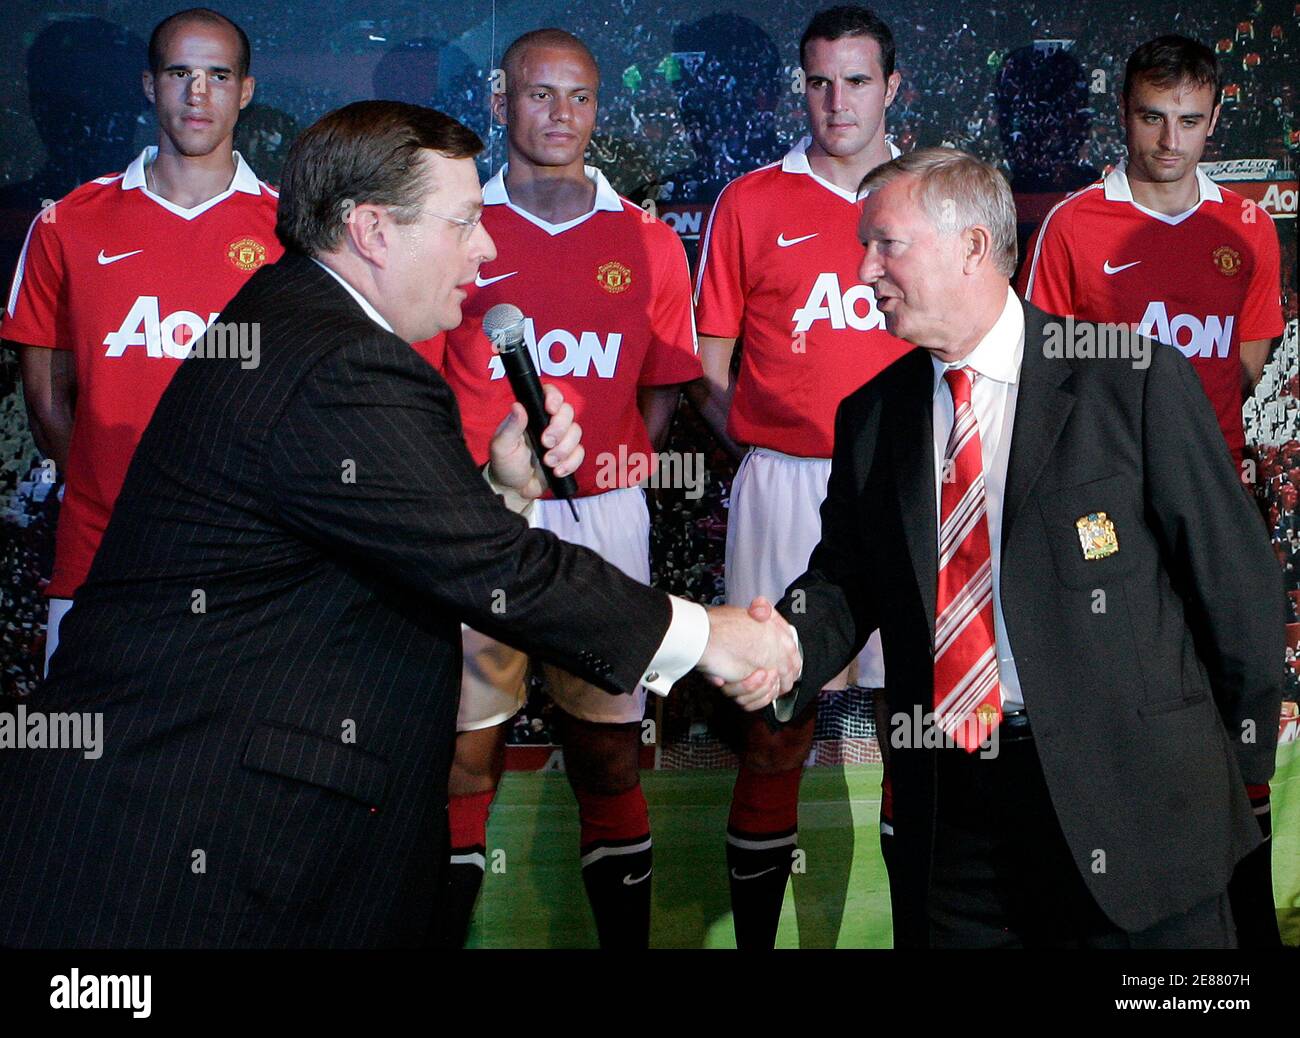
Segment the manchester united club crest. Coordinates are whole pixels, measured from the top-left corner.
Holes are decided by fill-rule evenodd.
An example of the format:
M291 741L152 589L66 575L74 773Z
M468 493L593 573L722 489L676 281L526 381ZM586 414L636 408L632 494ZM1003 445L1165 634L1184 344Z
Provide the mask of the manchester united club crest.
M598 266L596 278L601 287L611 294L618 294L628 289L631 285L632 273L626 265L616 261L610 261Z
M245 237L231 243L227 252L227 258L237 269L247 272L254 271L266 261L266 247L260 242L250 237Z
M1241 256L1237 251L1225 245L1214 250L1212 257L1216 269L1225 276L1234 276L1241 270Z
M986 727L992 726L999 716L999 712L998 708L988 703L981 703L975 710L975 714L980 724Z
M1094 512L1080 518L1075 522L1085 560L1094 560L1103 559L1117 553L1119 548L1115 526L1105 512Z

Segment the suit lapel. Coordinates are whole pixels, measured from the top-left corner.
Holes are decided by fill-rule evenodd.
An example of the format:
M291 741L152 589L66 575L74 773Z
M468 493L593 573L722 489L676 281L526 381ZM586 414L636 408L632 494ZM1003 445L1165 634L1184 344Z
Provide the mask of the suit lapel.
M933 636L934 620L937 591L937 514L936 510L933 432L933 366L926 351L918 349L908 358L914 370L909 373L909 381L889 403L892 416L889 428L902 522L912 565Z
M1069 417L1075 398L1066 385L1072 371L1066 362L1049 362L1045 356L1043 345L1046 321L1054 319L1026 302L1025 308L1025 344L1013 428L1002 516L1001 540L1004 549L1016 518L1043 469Z
M316 309L328 305L344 313L355 314L368 322L372 321L360 305L330 273L308 255L290 249L274 266L277 279L274 288L275 295L282 300L291 297L288 306L306 306Z

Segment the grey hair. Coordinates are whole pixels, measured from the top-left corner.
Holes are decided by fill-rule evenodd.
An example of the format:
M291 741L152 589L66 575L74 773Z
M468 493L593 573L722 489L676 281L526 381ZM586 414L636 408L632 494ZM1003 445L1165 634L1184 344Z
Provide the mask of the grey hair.
M967 152L948 147L933 147L914 150L875 168L865 176L858 191L878 189L903 176L912 176L918 180L917 201L936 227L945 233L955 233L977 225L986 227L991 233L995 268L1009 278L1014 274L1017 258L1016 211L1009 183L997 169Z

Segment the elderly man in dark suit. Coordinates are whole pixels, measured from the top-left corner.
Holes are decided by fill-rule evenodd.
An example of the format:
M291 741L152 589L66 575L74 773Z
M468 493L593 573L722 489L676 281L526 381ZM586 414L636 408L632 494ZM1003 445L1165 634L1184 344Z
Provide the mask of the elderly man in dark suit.
M446 785L455 731L462 621L552 661L617 695L643 682L660 692L696 664L717 680L752 679L733 691L746 708L758 709L792 681L798 655L784 621L759 622L737 609L710 611L650 589L503 508L466 451L452 392L409 346L459 322L462 289L495 251L480 223L475 134L440 112L393 102L360 102L326 116L297 140L284 170L277 229L287 256L254 275L215 322L259 343L258 357L221 357L211 329L175 376L141 442L87 582L64 623L68 634L33 709L102 715L100 756L53 749L0 752L0 946L341 947L413 946L429 940L447 848ZM517 404L495 437L489 475L519 509L544 489L523 439L524 410ZM562 474L583 460L570 410L552 391L546 453Z
M924 149L869 173L860 233L866 252L860 276L873 287L890 331L920 346L840 405L821 544L778 608L796 628L804 656L801 684L773 705L780 721L797 715L879 626L891 679L889 734L901 917L894 920L897 944L942 947L1047 946L1131 947L1230 946L1234 938L1225 890L1234 865L1261 841L1244 786L1268 781L1274 766L1284 635L1279 577L1265 531L1238 479L1196 375L1178 351L1132 337L1108 359L1075 347L1098 329L1064 322L1020 301L1007 286L1015 261L1015 214L1008 184L992 167L952 149Z

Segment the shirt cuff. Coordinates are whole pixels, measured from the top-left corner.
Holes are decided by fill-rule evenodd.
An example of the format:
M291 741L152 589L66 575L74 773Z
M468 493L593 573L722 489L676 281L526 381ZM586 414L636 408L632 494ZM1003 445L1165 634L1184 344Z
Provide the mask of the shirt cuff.
M482 474L490 489L501 498L508 509L526 519L531 527L538 526L537 511L533 506L534 501L523 497L512 489L503 486L496 482L491 473L490 462L482 468Z
M672 612L670 625L642 679L642 684L657 695L667 696L673 684L695 667L702 657L707 646L710 628L707 611L700 605L669 595Z
M778 722L784 723L791 720L797 698L798 687L797 682L790 692L778 697L772 704L775 717ZM796 647L800 653L802 672L802 650L797 630L792 624L790 629L794 637Z

